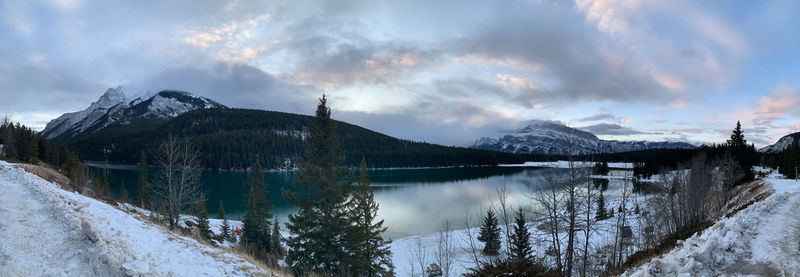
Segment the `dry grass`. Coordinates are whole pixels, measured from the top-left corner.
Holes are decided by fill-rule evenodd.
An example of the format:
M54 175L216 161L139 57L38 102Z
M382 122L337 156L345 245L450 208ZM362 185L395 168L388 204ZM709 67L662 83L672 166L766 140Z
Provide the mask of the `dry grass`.
M737 198L727 204L725 217L730 217L745 209L753 204L762 200L773 194L775 191L770 189L763 180L757 180L738 187L733 190L734 194Z
M606 274L615 275L619 275L631 268L634 268L647 262L656 257L666 254L675 248L678 240L685 240L694 235L695 233L699 235L707 228L713 225L713 223L706 221L688 229L671 234L660 240L656 246L652 248L643 249L634 253L628 257L620 268L609 272Z
M70 180L65 176L60 173L55 169L46 163L40 162L40 165L22 164L16 166L21 168L30 173L34 174L50 182L60 185L62 189L69 191L75 191L74 187L71 184Z
M656 247L641 250L629 256L621 268L606 273L606 275L618 275L631 268L634 268L647 262L654 258L672 251L676 246L678 240L683 240L687 239L695 234L701 234L704 230L713 225L711 221L706 221L685 230L670 235L660 240ZM731 196L729 201L721 212L726 217L730 217L753 204L766 198L771 195L775 191L770 189L763 180L757 180L738 186L727 193ZM715 201L724 195L715 195L711 201Z

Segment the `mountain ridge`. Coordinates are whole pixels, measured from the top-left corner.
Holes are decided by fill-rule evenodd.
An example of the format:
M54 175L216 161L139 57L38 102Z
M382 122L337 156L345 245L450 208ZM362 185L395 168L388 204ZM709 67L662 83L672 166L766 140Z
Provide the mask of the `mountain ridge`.
M186 112L197 109L218 108L228 108L213 100L183 91L171 90L163 90L153 95L148 95L132 99L126 97L123 87L119 86L115 88L110 88L96 101L91 103L89 107L80 111L64 114L48 123L41 133L43 137L59 142L70 142L115 125L125 126L138 122L160 123Z
M771 154L780 152L784 150L789 147L791 143L795 140L800 139L800 132L796 132L794 133L788 134L782 137L774 144L763 147L758 150L759 152L764 153Z
M524 127L516 130L507 131L505 135L479 138L470 148L526 154L566 155L570 154L577 155L626 152L653 149L692 149L698 147L691 144L682 142L623 141L611 140L602 140L590 132L568 127L556 121L532 120Z

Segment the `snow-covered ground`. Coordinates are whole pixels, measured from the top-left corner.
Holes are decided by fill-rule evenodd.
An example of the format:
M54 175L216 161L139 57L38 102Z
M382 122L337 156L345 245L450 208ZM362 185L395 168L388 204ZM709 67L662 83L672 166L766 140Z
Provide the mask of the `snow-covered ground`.
M140 219L138 215L127 213L100 201L60 189L58 185L46 181L12 164L0 161L0 216L3 220L0 224L0 276L222 276L272 276L280 274L259 267L226 250L205 245L193 239L178 235Z
M539 167L562 168L570 168L570 161L541 162L534 162L530 161L522 164L501 164L497 167ZM616 169L633 169L633 163L613 163L608 163L609 168ZM595 163L593 162L573 162L573 167L593 167Z
M424 253L426 266L432 263L437 263L436 258L438 242L440 237L440 233L433 233L402 238L394 240L390 246L397 276L420 276L419 253ZM450 276L460 276L476 266L475 259L470 245L466 229L449 231L449 237L454 247L455 257L451 267ZM616 217L600 221L594 221L594 226L590 238L591 251L596 251L601 252L614 243L614 239L616 227ZM545 230L536 227L541 223L535 220L527 223L533 245L534 255L538 257L547 257L545 251L550 242L546 241L549 235ZM626 222L634 230L641 230L641 223L639 215L634 212L634 207L638 203L644 207L644 197L630 197L626 206ZM469 229L472 233L474 244L478 251L477 256L480 261L489 261L491 257L484 256L479 253L483 246L477 239L479 227ZM577 232L576 237L576 250L586 240L583 232ZM621 204L621 199L616 199L608 202L607 207L616 211ZM500 219L502 249L506 248L505 227ZM566 246L566 233L562 231L562 245ZM631 248L630 254L639 249ZM513 228L513 224L508 226ZM592 252L595 256L597 252ZM479 220L475 218L471 220Z
M775 193L760 202L755 203L731 217L722 219L699 235L694 236L682 242L670 252L643 265L628 271L624 275L633 276L718 276L722 275L793 276L800 274L800 210L800 182L784 179L773 173L763 180L772 185Z

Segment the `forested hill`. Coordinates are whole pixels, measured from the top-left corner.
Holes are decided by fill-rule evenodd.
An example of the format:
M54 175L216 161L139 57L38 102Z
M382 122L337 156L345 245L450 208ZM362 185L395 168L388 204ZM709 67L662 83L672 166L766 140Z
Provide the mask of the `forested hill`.
M288 113L258 110L214 108L189 111L160 125L144 126L132 126L109 128L70 144L85 160L105 160L116 163L136 163L142 150L149 154L169 135L191 138L200 150L204 168L225 170L246 168L258 161L266 168L291 168L295 156L304 154L303 138L313 117ZM337 131L340 135L347 165L357 166L363 156L371 167L428 167L494 165L500 163L518 163L534 160L543 160L546 156L514 154L458 147L450 147L427 143L398 139L354 125L337 121Z

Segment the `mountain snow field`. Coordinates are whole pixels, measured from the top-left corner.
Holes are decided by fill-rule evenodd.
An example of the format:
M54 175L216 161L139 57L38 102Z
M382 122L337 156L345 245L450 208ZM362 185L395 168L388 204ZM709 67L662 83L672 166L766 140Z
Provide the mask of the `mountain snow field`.
M48 182L33 174L27 172L16 165L0 161L0 216L4 220L0 224L0 276L280 276L280 274L256 266L241 257L226 250L205 245L194 239L174 234L157 225L146 222L133 215L94 199L62 190L57 184Z
M207 98L194 95L190 93L181 91L161 91L153 95L146 95L132 100L127 97L122 87L108 89L100 98L84 110L65 114L49 122L41 133L44 138L60 141L69 141L83 135L96 132L108 127L118 125L128 125L135 121L147 120L164 122L181 114L195 109L218 108L226 108L222 104Z

